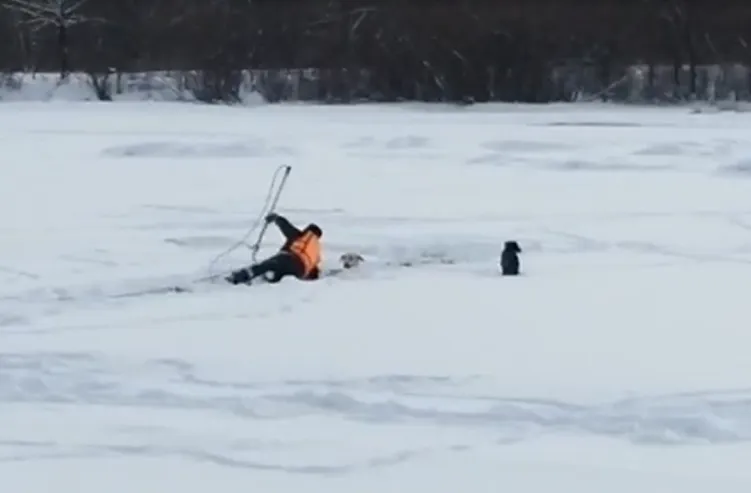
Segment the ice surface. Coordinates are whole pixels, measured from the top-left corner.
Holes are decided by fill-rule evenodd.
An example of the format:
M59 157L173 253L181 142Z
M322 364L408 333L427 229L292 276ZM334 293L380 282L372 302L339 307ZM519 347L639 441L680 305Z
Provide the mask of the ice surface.
M573 106L480 106L461 109L418 105L340 107L272 106L251 109L158 103L18 103L0 104L3 164L0 168L0 483L14 493L73 491L78 493L247 491L280 492L585 492L750 491L751 360L748 356L748 279L751 272L750 116L743 114L691 114L687 110ZM260 211L273 172L282 163L294 167L278 210L300 226L311 220L323 226L327 267L343 252L357 251L367 259L361 270L313 283L286 281L277 286L207 287L192 293L123 297L117 295L207 275L209 262L243 236ZM522 244L523 277L502 279L496 270L500 247L509 238ZM219 269L237 267L250 259L247 249L239 249L216 264ZM282 237L271 229L260 254L272 253Z

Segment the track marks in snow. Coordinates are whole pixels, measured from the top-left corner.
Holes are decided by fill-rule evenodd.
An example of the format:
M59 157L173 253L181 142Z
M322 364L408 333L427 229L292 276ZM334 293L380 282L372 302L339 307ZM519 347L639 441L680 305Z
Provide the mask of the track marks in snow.
M189 362L178 360L131 361L84 353L10 354L0 354L0 402L6 405L56 405L74 404L88 407L127 408L150 412L162 411L211 413L256 422L307 420L311 418L331 419L338 423L369 427L417 424L443 430L483 431L495 441L506 443L542 435L571 433L619 438L642 444L712 444L746 442L751 440L751 389L744 389L636 397L593 405L526 397L518 398L501 394L499 382L481 376L453 377L440 376L378 375L368 378L333 380L260 381L240 378L229 380L206 376Z
M599 161L576 159L569 159L558 162L553 162L549 165L549 169L561 171L584 171L607 172L620 171L641 172L664 171L674 170L674 166L666 165L647 165L613 161L606 159Z
M214 251L225 248L229 245L236 243L236 240L233 241L231 237L217 236L188 236L176 238L166 238L164 242L182 248L194 249L199 250Z
M751 167L745 158L717 166L716 159L726 160L739 143L726 139L717 139L699 143L681 140L658 141L653 143L615 146L608 142L576 144L563 132L557 140L507 139L468 141L466 146L459 152L453 147L457 159L469 165L487 165L495 167L514 167L543 172L618 173L679 172L702 171L722 176L749 175ZM274 139L251 137L243 139L220 140L216 138L203 142L161 141L137 143L108 147L100 151L104 157L129 158L189 159L240 158L244 159L281 157L286 158L300 155L303 149L287 145L273 145ZM409 134L388 136L379 138L367 135L338 142L345 159L351 157L387 161L392 159L417 161L446 159L448 149L430 137ZM560 127L565 132L567 127L591 127L592 132L597 132L597 127L628 126L641 127L641 124L612 122L563 122L547 124ZM593 148L600 149L601 158L580 159L581 151L585 148L590 154ZM696 159L706 159L706 165L697 164Z
M332 461L328 463L311 464L307 461L301 461L297 464L290 461L270 462L268 458L268 448L261 445L228 448L202 445L169 445L168 442L143 444L89 443L77 445L65 445L53 442L35 442L20 443L16 441L0 441L0 462L33 462L43 460L85 458L95 460L110 458L132 457L140 459L174 457L198 463L208 463L227 468L255 471L279 472L298 475L343 475L365 470L375 469L398 465L420 455L422 451L414 451L406 450L394 453L378 455L361 461L346 460ZM250 454L255 460L243 457Z
M0 329L7 327L13 327L26 325L28 323L29 319L23 316L15 314L3 313L5 314L0 314Z
M544 153L570 150L576 148L572 145L558 142L548 141L524 140L498 140L496 141L489 141L481 143L479 147L492 151L504 153Z
M405 135L405 136L389 138L384 140L369 136L362 137L348 142L343 145L344 149L355 150L411 150L429 148L432 142L426 137L414 135Z
M140 207L146 211L153 212L151 211L171 213L180 215L187 214L214 215L220 215L222 212L216 209L206 207L190 205L186 204L182 205L172 204L146 204Z
M442 157L440 148L433 145L429 138L416 135L404 135L381 139L370 136L365 136L345 142L341 146L346 156L350 157L381 160L385 161L398 158L422 160L430 160L433 165Z
M718 167L717 159L726 160L736 150L745 151L738 142L727 139L717 139L699 143L680 140L665 140L646 144L635 142L629 145L628 141L615 143L606 139L599 143L595 133L592 137L593 141L582 141L577 145L574 140L566 138L568 134L562 133L557 140L539 141L532 139L506 139L479 142L475 147L467 146L470 155L463 160L467 165L487 165L495 167L511 167L528 170L546 172L646 173L651 172L703 172L711 174L717 172L728 175L749 173L751 166L743 159ZM581 159L583 153L593 157ZM571 126L582 126L579 122Z
M102 155L106 157L143 159L144 158L189 159L228 158L264 158L281 156L288 157L296 154L295 148L288 146L270 145L263 139L247 139L246 140L197 142L188 143L183 141L165 142L148 142L108 147L102 151Z
M21 278L26 279L37 280L41 279L41 275L25 270L21 270L5 266L0 265L0 274L13 278Z
M665 158L676 157L692 159L696 157L701 157L714 158L727 156L733 149L738 144L732 140L719 139L706 142L695 142L679 140L650 144L644 146L636 150L632 155L644 158Z
M741 177L746 178L751 177L751 159L742 159L730 164L718 167L718 173L721 175L727 175L733 177Z

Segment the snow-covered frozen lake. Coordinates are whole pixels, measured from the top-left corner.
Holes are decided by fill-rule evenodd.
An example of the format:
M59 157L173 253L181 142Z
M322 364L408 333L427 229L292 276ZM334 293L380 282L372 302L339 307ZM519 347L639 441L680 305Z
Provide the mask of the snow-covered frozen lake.
M500 106L459 109L407 106L225 108L173 103L4 103L0 105L0 482L12 493L306 492L319 493L676 492L751 492L751 302L751 114L692 114L686 109L645 109L598 106ZM116 295L204 276L214 258L240 239L260 212L274 171L284 163L293 167L278 210L301 227L312 220L323 227L326 263L334 267L341 252L356 251L367 259L361 270L311 284L287 280L276 286L216 286L191 293L122 297ZM521 278L500 278L496 264L503 241L514 239L523 247ZM249 250L240 248L217 264L221 271L248 263ZM260 251L263 257L280 245L281 235L272 226Z

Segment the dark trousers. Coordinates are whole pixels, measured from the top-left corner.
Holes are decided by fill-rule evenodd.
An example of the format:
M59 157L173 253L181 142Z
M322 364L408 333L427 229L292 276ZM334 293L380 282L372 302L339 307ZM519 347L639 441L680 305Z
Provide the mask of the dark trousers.
M286 276L294 276L299 278L303 276L303 267L302 262L293 255L285 252L281 252L257 264L232 272L227 279L229 283L236 284L249 283L254 279L261 276L268 282L274 283L278 282Z

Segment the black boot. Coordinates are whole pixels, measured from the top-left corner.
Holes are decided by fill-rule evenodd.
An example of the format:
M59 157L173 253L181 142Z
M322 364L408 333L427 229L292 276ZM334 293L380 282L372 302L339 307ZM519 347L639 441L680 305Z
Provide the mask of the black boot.
M225 278L228 282L235 285L240 284L250 284L251 280L251 275L249 269L245 268L232 272L229 276Z

